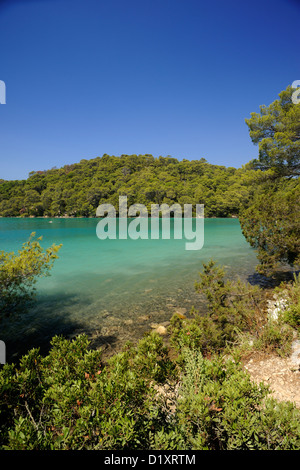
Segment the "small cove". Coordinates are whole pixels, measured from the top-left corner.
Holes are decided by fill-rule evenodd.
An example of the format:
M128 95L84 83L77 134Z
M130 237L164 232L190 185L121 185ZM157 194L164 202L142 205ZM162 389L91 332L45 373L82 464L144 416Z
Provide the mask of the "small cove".
M199 310L205 309L201 296L195 292L194 285L204 262L213 259L225 268L228 276L235 279L238 275L244 281L254 274L257 261L255 254L243 237L238 219L204 219L204 245L201 250L185 251L185 240L174 240L171 233L170 239L122 240L99 240L96 235L97 219L89 218L51 218L1 218L0 223L0 250L17 251L33 232L43 237L41 244L45 249L53 243L63 245L49 277L39 279L36 285L37 293L36 303L28 312L2 322L0 338L6 342L8 361L12 361L21 354L34 347L47 348L52 337L59 333L69 338L80 333L87 333L94 346L104 346L112 351L117 350L127 341L136 341L151 329L151 324L168 321L176 309L185 309L187 316L192 306Z

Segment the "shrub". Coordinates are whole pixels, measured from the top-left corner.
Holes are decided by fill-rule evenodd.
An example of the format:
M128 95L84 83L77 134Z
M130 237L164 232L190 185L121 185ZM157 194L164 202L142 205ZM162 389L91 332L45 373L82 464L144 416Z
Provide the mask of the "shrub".
M24 310L24 306L33 300L34 294L34 286L39 276L48 276L53 264L54 260L58 258L57 253L62 245L53 245L44 251L39 242L43 238L41 237L34 239L36 233L32 233L28 241L23 244L22 248L17 254L0 251L0 320L4 315L8 315L17 311Z
M292 342L294 338L293 329L288 325L282 322L277 322L273 321L266 325L257 339L254 343L254 348L260 350L264 350L268 352L273 352L281 356L288 356L291 352L291 348Z
M300 329L300 301L299 303L295 305L291 305L284 314L284 321L290 325L294 328L298 330Z
M199 314L195 313L193 318L189 319L182 319L178 314L174 314L171 319L171 343L179 353L184 348L188 348L196 350L206 355L222 350L225 344L223 335L221 330L211 317L207 316L202 316Z
M137 346L127 345L122 352L113 356L105 367L101 361L101 351L90 350L88 340L84 335L69 341L60 337L53 338L50 353L43 358L35 348L22 358L19 367L5 364L0 372L0 413L1 449L51 450L114 449L182 450L269 449L300 449L300 412L292 404L269 401L267 387L254 384L238 362L226 360L220 356L214 356L209 360L196 350L186 347L182 348L180 365L171 362L160 337L154 332L141 340ZM168 406L166 396L167 384L172 393L172 407ZM163 386L164 393L157 393L157 385Z
M268 399L268 388L262 384L258 385L252 383L248 374L242 368L240 364L217 357L210 360L204 358L197 352L186 349L184 353L185 364L177 410L177 420L182 435L186 436L185 448L197 450L239 450L300 449L300 412L291 404L279 404L272 400Z
M284 284L277 290L282 293L288 301L288 306L284 313L283 320L297 330L299 331L300 325L300 273L297 275L294 273L292 282Z
M204 355L222 351L226 346L234 343L241 332L247 332L251 331L254 335L258 333L262 326L265 322L262 307L264 300L262 290L249 284L239 281L225 281L225 271L212 260L208 263L203 265L203 272L200 273L200 281L195 283L195 290L206 297L208 311L203 314L193 310L193 319L181 319L176 313L171 320L172 343L179 351L185 346L199 350Z
M101 352L88 349L89 343L85 334L71 341L58 337L52 338L50 354L43 358L37 349L33 349L21 359L19 368L12 365L5 364L0 375L0 415L1 447L6 449L108 449L145 448L149 442L149 432L156 429L156 423L163 415L152 400L155 391L153 385L156 377L160 380L166 380L169 373L169 361L165 356L165 350L158 335L152 334L141 341L137 349L127 346L123 352L115 355L105 368L101 363Z

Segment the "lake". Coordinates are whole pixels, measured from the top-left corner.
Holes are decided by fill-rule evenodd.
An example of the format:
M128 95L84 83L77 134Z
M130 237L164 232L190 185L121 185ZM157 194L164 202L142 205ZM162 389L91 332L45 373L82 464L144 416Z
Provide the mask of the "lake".
M6 344L8 361L13 360L31 348L40 346L43 353L54 335L59 334L69 337L84 332L88 334L94 346L105 346L111 353L128 341L136 341L152 328L150 324L168 321L177 309L186 309L187 317L192 306L201 311L205 308L202 297L194 291L194 282L198 279L203 263L212 258L225 268L230 279L238 276L245 281L254 274L257 261L256 254L243 237L238 219L204 219L204 245L202 250L185 250L185 239L172 239L172 224L170 239L112 239L100 240L95 233L99 219L85 218L0 218L0 250L17 251L33 232L43 237L41 244L45 249L53 243L63 245L49 277L39 279L37 283L37 302L27 313L2 322L0 337Z

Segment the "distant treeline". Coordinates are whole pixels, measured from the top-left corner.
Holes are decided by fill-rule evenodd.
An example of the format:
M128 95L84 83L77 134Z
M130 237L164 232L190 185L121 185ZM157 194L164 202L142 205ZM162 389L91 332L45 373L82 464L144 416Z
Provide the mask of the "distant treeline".
M32 171L27 179L10 181L0 180L0 216L6 217L23 216L95 217L98 204L111 203L118 210L119 196L127 195L129 205L136 203L144 204L150 211L151 204L184 204L205 204L205 217L229 217L238 216L241 208L247 206L253 195L255 188L255 182L259 177L260 171L254 170L250 163L239 169L211 164L204 159L190 161L185 159L181 161L170 157L155 158L151 155L122 155L118 157L105 154L101 157L82 161L60 168L41 171Z

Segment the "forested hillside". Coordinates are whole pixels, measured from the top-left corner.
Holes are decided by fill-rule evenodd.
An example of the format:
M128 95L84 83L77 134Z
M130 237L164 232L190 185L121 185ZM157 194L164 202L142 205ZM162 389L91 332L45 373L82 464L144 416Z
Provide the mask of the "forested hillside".
M49 216L94 217L99 203L112 203L117 210L119 195L128 195L128 205L139 203L146 205L149 210L152 203L182 204L205 204L205 217L226 217L237 216L241 207L247 205L254 191L253 182L259 177L260 171L255 171L250 164L238 169L231 167L212 165L204 159L190 161L185 159L181 161L170 157L155 158L151 155L134 155L110 156L105 154L101 157L85 160L57 169L31 172L27 180L5 181L0 179L0 216L6 217L17 216Z

